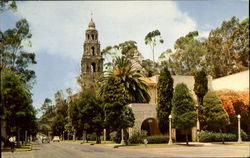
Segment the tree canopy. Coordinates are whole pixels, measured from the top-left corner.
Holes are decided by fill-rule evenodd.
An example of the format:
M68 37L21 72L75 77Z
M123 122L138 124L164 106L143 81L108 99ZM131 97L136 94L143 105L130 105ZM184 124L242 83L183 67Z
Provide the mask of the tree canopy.
M214 91L208 91L204 98L203 102L204 106L204 117L205 121L209 128L218 129L220 130L223 144L224 142L224 140L222 136L222 128L230 124L230 122L228 114L222 105L222 103Z
M171 102L173 95L173 90L174 92L173 85L173 79L166 65L163 70L161 72L158 80L157 87L157 97L158 95L157 102L158 102L157 107L157 112L158 122L159 120L158 125L160 129L163 134L167 132L168 130L168 116L170 115L172 107L172 102Z
M196 122L196 115L193 98L192 97L187 86L183 83L179 84L177 84L174 90L173 98L172 101L172 105L173 105L171 114L173 119L173 126L178 129L184 129L186 132L186 144L188 144L187 130L195 126Z
M146 45L149 45L153 55L153 65L155 65L155 60L154 56L155 46L158 44L156 43L161 43L161 44L165 41L161 38L161 34L159 30L155 30L151 32L150 32L146 35L144 40Z

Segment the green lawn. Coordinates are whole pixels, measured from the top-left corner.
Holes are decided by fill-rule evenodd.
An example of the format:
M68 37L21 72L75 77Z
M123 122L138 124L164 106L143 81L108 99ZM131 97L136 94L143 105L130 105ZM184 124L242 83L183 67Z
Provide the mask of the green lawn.
M14 152L26 151L30 151L30 149L31 151L30 146L32 144L28 143L24 145L21 145L21 147L15 147L14 150L15 148ZM0 150L3 152L11 152L11 147L3 147L4 148Z
M249 145L250 143L250 141L242 141L241 143L235 142L226 142L223 144L221 143L223 142L210 142L213 144L224 145L230 145L243 146L241 145L245 146L243 145Z
M82 140L75 140L77 141L69 140L65 140L62 142L69 142L78 143L82 143ZM107 141L104 143L104 141L101 141L101 144L116 144L116 143L111 141ZM88 143L83 143L86 144L96 144L96 141L88 141Z

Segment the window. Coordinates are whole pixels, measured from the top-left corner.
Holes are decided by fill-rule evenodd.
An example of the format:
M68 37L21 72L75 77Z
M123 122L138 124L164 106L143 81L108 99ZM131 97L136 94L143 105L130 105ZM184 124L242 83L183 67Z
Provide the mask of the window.
M96 72L96 67L95 63L92 63L91 66L91 72Z
M91 47L91 53L94 57L95 53L95 48L93 47Z
M92 40L94 40L94 35L92 33L91 37L92 35Z

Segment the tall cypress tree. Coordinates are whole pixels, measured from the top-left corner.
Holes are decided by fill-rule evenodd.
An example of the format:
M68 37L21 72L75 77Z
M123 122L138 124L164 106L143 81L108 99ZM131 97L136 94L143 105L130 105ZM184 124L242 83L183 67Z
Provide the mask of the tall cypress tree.
M203 69L200 71L196 72L194 77L195 81L194 87L194 91L198 98L198 103L199 105L203 105L203 99L208 90L208 82L206 73L204 69Z
M203 69L200 71L196 72L194 77L195 81L194 87L194 91L197 97L198 101L198 106L199 104L198 109L199 107L198 115L201 125L202 128L205 124L203 115L204 111L203 104L203 99L206 94L208 90L208 81L206 73L204 69Z
M182 84L177 84L173 95L172 104L173 105L172 110L173 126L178 129L184 129L186 132L186 143L188 146L188 140L187 131L191 128L195 126L196 122L196 114L195 110L194 103L192 96L187 87L184 83L180 83Z
M159 78L157 86L158 103L157 108L157 115L159 122L159 128L160 130L163 134L167 132L165 131L168 131L168 116L170 115L172 107L172 103L171 102L173 95L173 78L172 78L170 73L168 70L167 66L165 66L161 72Z

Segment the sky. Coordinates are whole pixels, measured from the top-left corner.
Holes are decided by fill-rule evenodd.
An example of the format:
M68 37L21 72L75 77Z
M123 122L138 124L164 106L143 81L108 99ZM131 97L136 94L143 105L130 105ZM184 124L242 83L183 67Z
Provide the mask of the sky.
M33 104L35 108L40 108L46 98L54 99L54 95L59 89L63 90L66 98L66 88L72 88L75 94L79 88L76 82L76 78L80 73L81 68L80 64L83 53L83 44L85 37L85 33L91 18L91 12L93 12L93 19L99 34L99 39L101 46L101 50L108 46L112 46L129 40L133 40L137 42L138 49L145 59L152 59L152 53L149 46L145 45L144 39L147 33L157 29L161 32L164 43L156 46L155 57L157 60L161 53L168 49L173 49L175 41L180 37L185 35L192 31L198 30L200 37L208 37L209 32L213 29L219 27L224 20L229 21L233 15L242 20L249 17L249 0L227 0L197 1L91 1L35 1L17 2L18 8L17 12L6 11L0 15L0 29L4 31L15 26L15 22L22 18L26 18L29 22L32 35L32 46L28 51L35 52L36 56L37 64L32 66L36 73L36 82L33 87L32 91ZM40 112L37 117L41 116Z

